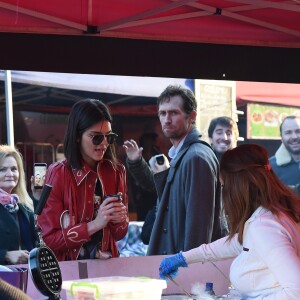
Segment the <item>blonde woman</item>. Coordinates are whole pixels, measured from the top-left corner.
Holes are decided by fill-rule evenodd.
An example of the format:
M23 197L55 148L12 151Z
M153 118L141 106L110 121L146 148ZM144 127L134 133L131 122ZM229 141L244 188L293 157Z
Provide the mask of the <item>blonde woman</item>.
M29 251L35 247L34 221L33 206L33 202L26 190L25 176L22 158L18 150L13 147L6 145L0 145L0 264L18 264L27 263Z

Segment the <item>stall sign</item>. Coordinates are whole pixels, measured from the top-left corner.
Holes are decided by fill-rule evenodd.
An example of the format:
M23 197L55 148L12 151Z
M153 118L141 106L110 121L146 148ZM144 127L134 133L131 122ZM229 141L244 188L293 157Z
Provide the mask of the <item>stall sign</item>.
M208 128L211 120L216 117L223 116L227 116L232 118L236 121L238 121L236 103L236 83L232 81L209 80L195 79L195 94L197 101L197 113L198 111L196 122L197 127L201 133L203 140L209 142L208 133Z
M280 140L280 124L287 116L292 115L300 115L300 107L274 106L270 105L258 104L247 104L247 139L265 139Z

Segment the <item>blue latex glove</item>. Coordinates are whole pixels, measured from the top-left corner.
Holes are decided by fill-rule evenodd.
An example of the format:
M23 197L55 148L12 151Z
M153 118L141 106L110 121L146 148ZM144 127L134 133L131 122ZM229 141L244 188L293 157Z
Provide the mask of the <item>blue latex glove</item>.
M188 266L185 259L182 254L182 252L177 253L177 254L163 259L160 265L159 272L160 278L163 279L167 280L166 275L170 275L173 278L177 275L179 266L180 267L188 267Z

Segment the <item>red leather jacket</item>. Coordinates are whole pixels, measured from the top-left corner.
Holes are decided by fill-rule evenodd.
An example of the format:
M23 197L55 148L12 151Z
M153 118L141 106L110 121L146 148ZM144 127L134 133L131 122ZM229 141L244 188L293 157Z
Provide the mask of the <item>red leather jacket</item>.
M66 161L57 162L49 166L47 171L45 183L52 185L52 190L44 208L41 214L38 218L38 224L41 229L42 236L47 246L52 249L59 261L66 260L76 260L83 244L90 240L87 229L87 223L91 221L93 217L94 207L94 193L97 175L102 185L103 194L115 194L119 192L123 194L122 200L124 205L128 206L126 175L125 167L120 164L116 169L110 160L104 159L98 163L97 173L91 169L88 165L84 164L82 170L72 169L67 166ZM129 218L124 222L115 224L109 223L103 230L102 247L102 251L110 251L113 257L119 257L116 241L121 239L126 235L128 228ZM63 224L63 216L69 216L70 223L69 227Z

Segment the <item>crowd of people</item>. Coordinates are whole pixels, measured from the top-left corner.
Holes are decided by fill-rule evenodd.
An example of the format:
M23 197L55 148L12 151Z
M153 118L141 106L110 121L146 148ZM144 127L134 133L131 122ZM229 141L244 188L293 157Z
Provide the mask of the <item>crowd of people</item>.
M209 143L204 142L195 124L197 113L197 102L193 93L188 89L178 86L168 86L158 98L157 105L158 116L163 134L173 144L161 162L155 157L160 151L151 144L148 152L142 139L138 142L133 139L124 140L123 147L126 154L125 164L121 163L116 154L116 142L118 135L112 131L113 120L108 107L98 99L83 99L74 104L69 115L64 141L64 159L48 166L44 183L51 185L52 190L37 222L44 242L52 249L58 260L105 259L119 256L117 244L127 233L129 223L128 200L128 175L145 194L151 193L151 201L141 196L135 202L140 209L141 219L145 219L148 211L155 207L149 234L148 255L166 255L159 268L161 278L176 277L179 267L188 267L191 263L212 261L233 258L230 274L231 281L245 299L300 299L300 200L297 194L300 189L300 116L287 116L280 126L282 144L274 156L269 158L267 150L260 145L250 144L237 145L239 134L237 123L231 117L221 116L212 120L208 128ZM34 227L34 207L38 200L41 191L34 191L34 177L31 178L33 200L27 192L22 156L15 147L0 145L0 243L0 264L20 264L28 262L28 254L36 245L37 239ZM143 200L148 203L143 207Z

